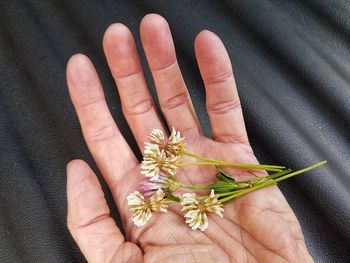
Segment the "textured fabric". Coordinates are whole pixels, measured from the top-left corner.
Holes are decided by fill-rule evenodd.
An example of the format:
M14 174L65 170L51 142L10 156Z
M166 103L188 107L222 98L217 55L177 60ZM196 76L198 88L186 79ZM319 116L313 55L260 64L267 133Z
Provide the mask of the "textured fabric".
M350 196L349 192L350 148L350 3L346 1L303 0L295 1L265 0L199 1L130 1L104 0L100 1L44 0L21 1L17 0L2 0L0 7L0 262L84 262L84 258L69 234L66 225L66 182L65 165L73 158L85 159L98 172L83 140L77 118L69 98L65 80L65 68L67 60L74 52L86 53L93 61L100 75L111 111L122 132L137 152L136 144L122 115L119 99L102 51L102 36L107 26L114 22L123 22L132 29L142 56L142 64L146 64L140 45L138 27L141 19L147 12L157 12L168 20L173 33L179 61L201 123L206 133L210 135L208 118L206 114L204 89L194 57L193 42L196 34L203 29L213 30L221 37L231 57L251 143L260 161L265 163L284 164L295 169L303 167L324 159L328 160L327 166L279 184L301 223L308 247L316 262L350 262ZM119 222L117 210L104 183L104 188L114 217ZM147 68L146 77L154 96L154 86Z

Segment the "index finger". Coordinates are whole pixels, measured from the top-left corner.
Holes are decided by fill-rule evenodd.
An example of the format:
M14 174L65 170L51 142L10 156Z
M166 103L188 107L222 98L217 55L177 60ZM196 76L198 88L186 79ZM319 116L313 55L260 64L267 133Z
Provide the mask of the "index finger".
M85 140L92 155L101 172L110 188L113 189L122 176L126 174L128 171L136 166L138 162L133 152L123 137L113 119L107 105L102 87L94 67L90 60L84 55L78 54L71 57L67 66L67 81L70 95L79 119Z

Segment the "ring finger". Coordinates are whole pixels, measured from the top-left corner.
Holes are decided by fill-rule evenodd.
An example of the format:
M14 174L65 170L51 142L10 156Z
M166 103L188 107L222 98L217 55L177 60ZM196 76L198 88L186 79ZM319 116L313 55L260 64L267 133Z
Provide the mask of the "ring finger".
M201 133L201 129L187 89L184 82L177 60L173 41L168 23L163 17L155 14L151 14L144 17L140 26L141 39L146 56L155 84L161 108L169 127L175 126L177 130L179 130L188 138L194 138Z

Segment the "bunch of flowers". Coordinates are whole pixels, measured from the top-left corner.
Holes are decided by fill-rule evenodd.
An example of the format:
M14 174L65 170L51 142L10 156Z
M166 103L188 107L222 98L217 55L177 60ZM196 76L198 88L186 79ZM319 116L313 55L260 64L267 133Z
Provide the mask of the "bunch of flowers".
M181 136L180 132L172 128L171 134L167 140L162 131L158 129L154 129L149 136L149 142L145 143L144 155L141 167L141 173L146 176L145 180L141 182L139 190L132 193L127 197L128 204L133 214L133 221L135 225L142 226L146 224L152 216L152 212L166 213L169 205L179 203L182 207L184 214L185 221L193 230L197 229L204 231L208 226L208 218L207 213L213 213L222 217L225 204L240 196L256 190L274 185L278 182L313 169L327 163L323 161L298 171L293 172L283 166L254 164L242 164L226 162L207 158L186 151L185 138ZM184 166L191 166L194 165L214 165L216 168L215 181L208 185L190 185L180 182L176 176L177 168ZM223 169L226 166L263 170L272 172L268 176L262 177L256 177L246 180L238 182ZM183 163L181 157L185 155L199 160L191 163ZM192 191L179 196L176 191L179 189L187 189ZM198 195L194 192L200 190L208 190L209 195Z

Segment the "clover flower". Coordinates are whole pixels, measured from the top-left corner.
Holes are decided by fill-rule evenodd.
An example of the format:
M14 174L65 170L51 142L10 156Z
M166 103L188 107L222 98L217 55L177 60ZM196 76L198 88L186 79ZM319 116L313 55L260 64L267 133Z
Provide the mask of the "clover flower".
M161 171L165 172L171 175L175 175L175 172L177 168L177 164L181 161L179 156L167 156L164 150L160 150L159 146L157 144L153 144L147 143L145 148L143 161L141 167L141 173L150 178L151 181L157 181L159 177Z
M149 135L148 138L149 138L151 143L156 144L162 149L165 145L165 138L163 133L162 130L158 129L153 129Z
M150 209L154 212L159 212L166 213L168 205L167 200L164 199L165 195L164 191L162 189L158 189L150 198L148 204L149 202Z
M143 195L137 191L135 191L127 197L128 204L130 207L130 211L132 211L133 215L132 220L136 226L142 226L146 224L146 223L152 216L151 210L145 199Z
M177 190L181 185L181 183L177 180L175 176L168 175L166 176L160 174L157 180L155 181L145 180L140 183L140 190L144 196L148 197L149 196L153 195L153 193L159 189L161 189L166 193L171 193Z
M166 213L168 205L166 200L164 198L165 194L162 189L158 189L150 198L149 200L146 200L144 196L140 192L136 191L130 194L127 198L128 204L133 215L132 220L136 226L142 226L146 224L148 220L152 217L152 212L161 212Z
M163 133L160 129L153 129L149 136L150 142L145 145L156 144L161 149L159 150L163 150L166 152L167 156L180 156L185 149L184 137L181 137L180 131L176 131L174 127L173 127L170 135L167 141L166 142L165 137Z
M172 127L172 131L167 143L165 147L165 152L166 150L167 154L177 156L182 155L182 153L185 149L184 137L181 137L181 135L179 131L176 131L174 127Z
M214 193L214 191L212 188L210 195L203 199L199 198L193 193L188 193L184 194L181 201L181 205L183 206L182 211L184 211L187 213L184 216L186 221L193 230L198 229L204 231L208 226L208 219L206 211L211 212L223 217L222 212L224 211L223 206L219 201Z

